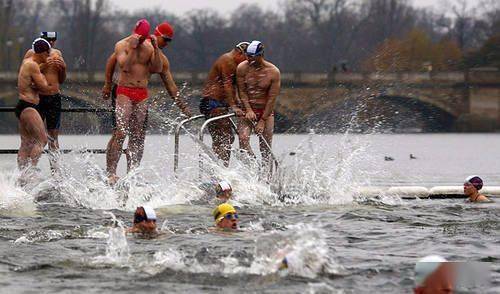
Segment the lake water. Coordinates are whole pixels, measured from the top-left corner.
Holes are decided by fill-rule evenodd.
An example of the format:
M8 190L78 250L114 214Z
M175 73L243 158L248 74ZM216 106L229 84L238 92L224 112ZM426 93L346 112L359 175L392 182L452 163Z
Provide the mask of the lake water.
M119 171L123 177L115 190L104 183L104 155L74 153L62 156L60 174L51 178L46 156L41 159L41 171L24 189L16 185L17 176L15 155L0 156L0 289L6 293L75 292L98 293L117 291L128 293L143 292L189 292L346 293L410 293L413 286L413 268L418 259L429 254L438 254L454 261L485 261L491 263L492 277L491 294L500 292L500 207L499 203L472 205L461 200L403 200L396 196L380 195L369 197L360 192L367 186L415 186L461 185L467 175L480 174L486 185L500 185L500 134L311 135L277 135L273 143L275 154L280 162L280 185L270 185L261 179L257 170L241 163L236 153L228 170L206 161L200 180L198 169L198 147L188 135L182 135L180 169L177 178L173 173L173 136L147 136L143 165L125 177L123 157ZM242 232L222 234L206 231L214 224L210 213L215 206L200 186L212 177L227 179L233 186ZM112 226L113 218L130 227L135 206L147 204L156 208L162 233L156 240L123 235L121 228ZM62 148L104 148L109 136L61 136ZM18 148L18 136L0 136L1 148ZM289 270L278 271L279 262L284 255L289 261ZM392 157L393 161L384 160L385 156Z

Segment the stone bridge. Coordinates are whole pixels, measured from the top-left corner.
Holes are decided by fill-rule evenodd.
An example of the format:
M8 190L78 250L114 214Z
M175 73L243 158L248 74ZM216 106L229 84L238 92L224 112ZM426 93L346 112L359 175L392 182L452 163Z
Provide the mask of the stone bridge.
M303 131L313 122L321 121L326 130L336 130L352 118L353 109L361 123L368 126L380 123L376 120L383 116L384 120L402 121L408 121L402 126L407 129L419 129L441 131L491 131L500 130L500 71L493 69L478 69L464 72L388 73L384 74L378 73L282 73L283 90L278 103L277 112L288 120L288 124L296 124L294 130ZM63 89L65 94L72 97L68 102L72 105L92 107L101 107L106 104L100 98L100 92L103 82L103 73L93 74L91 79L84 73L69 73ZM198 101L200 85L206 77L205 73L180 73L173 73L177 83L195 110ZM17 98L16 83L17 73L0 73L0 105L4 106L15 105ZM163 90L156 76L152 81L151 93L157 97L168 96Z

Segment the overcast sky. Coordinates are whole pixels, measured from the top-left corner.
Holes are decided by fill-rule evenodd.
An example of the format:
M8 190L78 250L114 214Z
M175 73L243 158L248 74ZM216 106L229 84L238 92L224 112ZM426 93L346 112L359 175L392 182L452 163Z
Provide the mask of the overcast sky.
M111 0L113 4L116 8L132 10L143 8L160 7L165 10L176 14L181 15L190 10L204 8L211 8L223 13L232 11L240 5L245 3L250 4L257 4L263 8L275 10L282 1L280 0L254 0L250 1L246 0ZM435 7L439 9L444 9L443 0L413 0L413 3L420 7ZM482 0L466 0L472 6L480 2Z

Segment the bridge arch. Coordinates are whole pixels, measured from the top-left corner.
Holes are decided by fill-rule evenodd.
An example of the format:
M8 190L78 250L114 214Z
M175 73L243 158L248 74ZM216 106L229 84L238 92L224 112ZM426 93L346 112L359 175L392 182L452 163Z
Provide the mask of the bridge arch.
M398 108L404 109L408 119L412 118L412 114L414 114L415 121L419 121L420 128L424 131L449 131L453 130L455 122L459 115L454 109L435 99L424 96L415 97L402 94L401 95L395 94L387 95L381 94L383 95L376 96L376 100L383 102L381 103L387 102ZM404 117L400 117L400 119L404 119Z

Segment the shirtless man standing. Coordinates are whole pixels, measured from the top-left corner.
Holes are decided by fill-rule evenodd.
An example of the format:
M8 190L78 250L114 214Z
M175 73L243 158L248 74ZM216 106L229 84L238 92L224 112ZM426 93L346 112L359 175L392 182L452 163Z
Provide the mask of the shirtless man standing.
M61 102L60 85L66 80L66 66L60 50L54 48L57 38L57 32L42 32L40 37L50 43L51 47L50 55L46 64L41 67L41 71L44 75L50 88L50 91L40 91L40 102L38 106L42 120L45 120L47 129L49 142L48 145L50 151L49 160L52 172L56 170L59 146L58 139L61 117ZM34 53L33 49L30 49L25 55L24 59L32 57Z
M162 60L162 69L159 74L162 81L170 96L174 101L177 106L185 116L189 117L193 116L184 100L181 97L170 70L170 65L168 59L163 52L160 51L160 57ZM173 38L174 30L168 22L164 22L156 27L153 34L156 36L159 49L166 48ZM134 161L141 162L144 149L144 143L147 126L147 114L144 125L140 132L130 134L129 140L134 142L135 146L139 146L140 148L135 155ZM116 65L116 55L114 52L108 59L106 66L106 83L104 89L103 88L104 97L109 97L109 93L111 92L111 87L113 75ZM130 171L132 161L133 161L131 153L127 152L127 167ZM155 72L151 72L152 75Z
M40 69L40 65L47 62L50 55L51 49L50 43L44 39L38 38L32 43L33 54L29 57L23 60L19 70L18 81L19 101L14 112L19 120L19 127L21 139L21 145L19 149L17 158L19 169L23 170L31 166L36 166L41 155L44 147L47 143L47 136L42 118L39 111L39 105L40 101L39 92L42 91L46 92L52 90Z
M251 129L255 126L255 133L263 135L260 139L260 148L263 160L270 167L271 152L261 138L264 138L271 147L274 127L274 111L275 103L280 91L280 72L278 68L264 59L264 45L259 41L252 41L246 51L247 57L247 61L241 63L237 69L237 81L240 98L245 108L245 117L240 120L239 126L239 140L240 148L247 151L250 155L254 156L250 146L250 139Z
M248 42L241 42L234 47L231 51L224 54L216 60L209 73L203 91L203 97L200 103L200 111L208 119L212 117L223 115L228 113L229 106L239 117L245 113L238 107L237 103L235 85L236 87L236 69L239 64L245 60L245 51L249 44ZM219 120L209 125L209 129L212 139L212 148L217 157L223 161L226 167L229 165L231 146L234 141L234 136L232 131L230 118Z
M116 108L115 116L116 122L116 127L108 144L106 156L107 164L107 171L110 184L114 184L118 179L116 172L123 145L125 139L129 134L129 143L127 149L131 157L131 168L137 167L139 164L137 155L143 147L144 142L139 142L130 140L130 134L141 132L146 118L148 106L146 101L148 97L148 91L147 89L150 72L160 72L162 68L162 61L160 57L160 53L155 36L149 36L150 25L147 20L143 19L138 21L134 30L133 34L123 39L116 43L114 54L120 69L117 91ZM106 78L106 83L103 90L104 98L108 100L111 89L111 84ZM148 37L150 38L151 42L145 42Z

